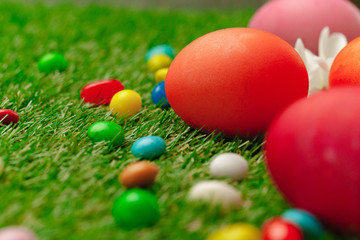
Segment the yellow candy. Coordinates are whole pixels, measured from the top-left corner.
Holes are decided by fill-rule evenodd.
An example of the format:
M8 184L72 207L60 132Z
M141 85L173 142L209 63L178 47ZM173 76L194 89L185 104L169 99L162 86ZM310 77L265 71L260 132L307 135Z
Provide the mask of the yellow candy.
M260 240L261 238L260 230L254 226L250 224L242 223L237 223L235 224L229 225L221 228L216 231L210 235L207 239L208 240Z
M169 67L171 63L172 59L168 56L164 54L160 54L156 55L152 56L147 63L147 66L150 71L154 72L158 70L158 69L165 68Z
M168 68L162 68L158 70L155 73L155 79L157 83L158 81L158 83L165 80L166 75L168 71Z
M117 114L118 119L119 118L124 117L128 118L136 114L141 108L141 96L136 92L132 90L122 90L115 94L112 98L110 103L109 108L113 115Z

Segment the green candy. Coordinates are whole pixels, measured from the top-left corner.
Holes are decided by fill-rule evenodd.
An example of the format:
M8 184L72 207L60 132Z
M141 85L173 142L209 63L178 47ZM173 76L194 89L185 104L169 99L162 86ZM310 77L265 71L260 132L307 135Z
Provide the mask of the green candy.
M116 224L126 230L130 230L136 228L141 228L148 227L152 226L159 220L160 216L159 206L156 198L153 194L148 191L142 189L138 189L134 189L128 190L116 198L113 205L112 214L115 220Z
M53 52L52 53L48 53L42 56L39 61L38 63L38 67L40 72L49 73L57 71L64 71L67 67L67 62L65 58L62 54Z
M105 121L100 121L91 125L89 129L88 130L88 135L90 139L94 142L106 141L110 141L113 145L118 146L122 144L124 140L124 132L121 126L113 122Z

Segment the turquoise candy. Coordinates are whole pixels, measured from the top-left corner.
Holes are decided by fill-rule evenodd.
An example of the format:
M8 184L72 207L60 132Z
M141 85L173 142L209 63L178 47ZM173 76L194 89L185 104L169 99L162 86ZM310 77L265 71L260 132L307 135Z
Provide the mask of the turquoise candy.
M139 139L132 145L131 150L131 151L133 155L142 159L150 159L150 160L158 157L162 155L165 151L166 146L165 142L161 137L155 136L148 136Z
M302 230L305 236L305 239L317 240L322 239L323 236L324 238L324 230L320 222L311 214L303 210L297 209L290 209L286 211L282 214L283 218L299 226Z
M160 216L159 206L156 197L150 192L142 189L138 189L134 189L128 190L116 198L113 205L112 214L114 218L116 224L126 230L130 230L136 228L141 228L153 226L159 220Z
M175 51L174 51L173 47L167 44L160 44L162 45L158 45L152 48L146 53L145 60L146 62L152 57L155 55L162 54L164 54L168 56L173 59L175 55Z

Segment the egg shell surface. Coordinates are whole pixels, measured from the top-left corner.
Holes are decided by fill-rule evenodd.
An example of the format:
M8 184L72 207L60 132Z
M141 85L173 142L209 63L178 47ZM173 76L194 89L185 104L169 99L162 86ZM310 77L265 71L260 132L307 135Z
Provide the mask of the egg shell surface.
M237 135L244 136L255 136L264 132L275 115L284 108L294 101L307 95L308 89L308 78L304 63L296 51L287 42L272 34L260 30L244 28L228 28L209 33L195 40L188 45L177 55L169 68L165 81L165 87L166 95L171 106L184 122L195 128L202 128L205 132L219 131L230 137Z
M318 93L298 101L292 105L279 115L270 126L266 139L265 147L266 165L274 181L289 202L293 204L296 208L300 208L312 213L320 220L340 230L360 233L360 193L359 189L360 183L360 104L360 87L340 87Z
M359 62L360 56L360 36L346 45L338 54L335 58L331 66L329 76L329 84L330 88L334 87L343 86L360 86L360 60Z
M301 38L305 44L306 48L317 54L318 52L318 45L320 33L324 27L329 26L331 32L339 32L344 34L350 42L352 40L360 35L360 11L354 4L346 0L273 0L264 5L254 14L249 23L249 27L263 30L275 34L294 46L297 38Z

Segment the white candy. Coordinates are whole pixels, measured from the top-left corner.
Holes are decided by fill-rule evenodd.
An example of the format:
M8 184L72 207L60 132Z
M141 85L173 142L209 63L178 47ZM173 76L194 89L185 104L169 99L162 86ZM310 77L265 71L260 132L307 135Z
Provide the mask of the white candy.
M223 181L212 180L210 181L203 181L196 184L191 188L189 192L188 199L194 201L200 201L207 202L214 206L220 205L223 211L228 211L235 208L239 208L242 204L242 200L241 193L237 189Z
M20 226L10 226L8 227L7 227L0 229L0 240L37 240L37 236L30 230L24 227Z
M213 159L210 164L210 174L215 177L229 177L235 180L241 180L244 178L248 171L248 164L246 160L240 155L233 153L222 153L224 154L220 154L214 158Z

